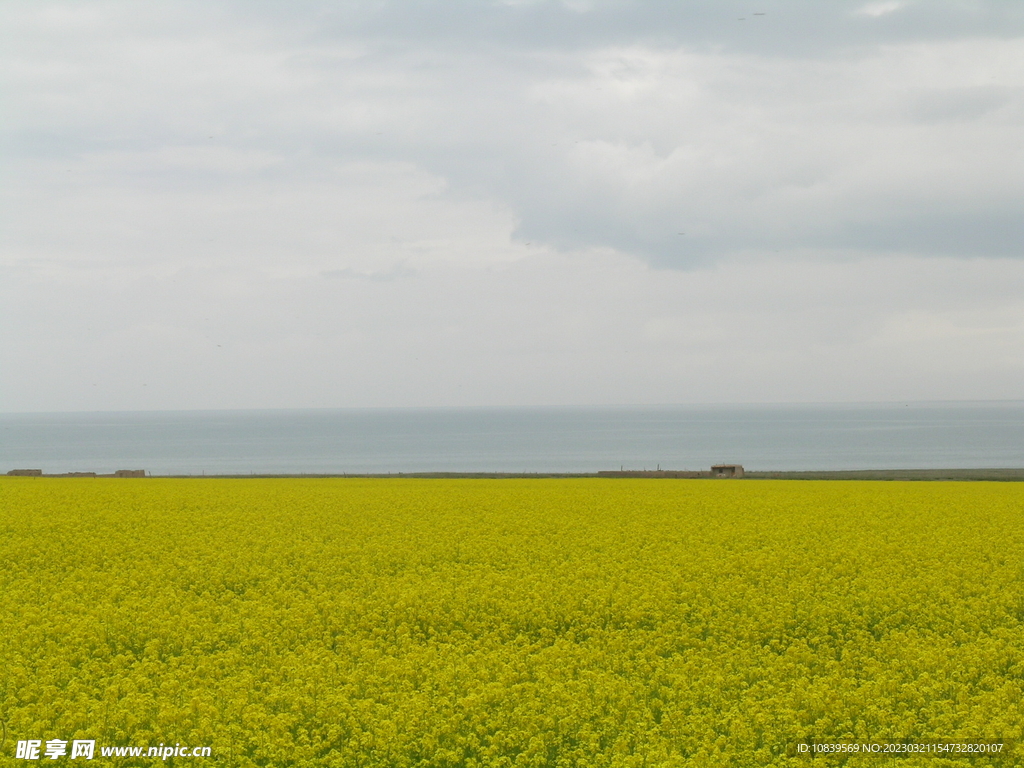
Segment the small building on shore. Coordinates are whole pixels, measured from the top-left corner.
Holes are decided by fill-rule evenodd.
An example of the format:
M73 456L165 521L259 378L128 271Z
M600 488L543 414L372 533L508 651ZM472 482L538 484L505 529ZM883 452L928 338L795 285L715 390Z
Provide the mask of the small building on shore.
M742 478L744 475L744 469L742 465L736 464L720 464L711 466L711 476L714 478Z

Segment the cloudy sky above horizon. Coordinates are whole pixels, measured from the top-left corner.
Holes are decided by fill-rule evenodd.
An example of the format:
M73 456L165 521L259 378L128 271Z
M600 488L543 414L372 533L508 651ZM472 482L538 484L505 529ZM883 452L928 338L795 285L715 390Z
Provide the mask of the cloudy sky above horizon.
M999 2L611 1L375 2L62 2L6 0L0 14L0 411L403 406L475 406L1022 399L1024 362L1024 5Z

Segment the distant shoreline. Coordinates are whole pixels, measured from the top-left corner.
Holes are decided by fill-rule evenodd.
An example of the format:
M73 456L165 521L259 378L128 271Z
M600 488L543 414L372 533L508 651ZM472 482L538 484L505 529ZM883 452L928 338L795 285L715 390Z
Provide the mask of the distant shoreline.
M889 479L1024 479L1006 468L1024 470L1024 403L912 407L688 407L545 409L492 409L94 414L0 417L0 472L21 467L52 475L91 470L100 475L134 467L165 476L388 476L439 477L588 477L611 471L674 470L662 477L698 477L719 462L741 462L752 478Z
M146 478L172 479L328 479L332 478L369 479L576 479L590 478L615 480L626 479L804 480L878 480L901 481L986 481L1017 482L1024 481L1024 468L982 468L978 469L896 469L797 471L746 471L743 478L712 478L708 472L662 470L614 472L574 473L435 472L385 473L269 473L191 474L147 475ZM36 475L31 476L47 478L146 479L138 477L117 477L113 474L65 473Z

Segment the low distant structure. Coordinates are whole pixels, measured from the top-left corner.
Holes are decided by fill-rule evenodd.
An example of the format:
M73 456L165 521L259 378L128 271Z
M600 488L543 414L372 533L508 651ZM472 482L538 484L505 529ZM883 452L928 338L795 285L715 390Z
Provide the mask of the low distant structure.
M7 476L38 477L88 478L95 478L99 477L110 478L143 478L147 476L146 470L140 469L124 469L118 470L111 474L105 474L101 475L94 471L80 471L57 474L45 475L41 469L15 469L7 472Z
M711 476L715 478L742 478L744 475L744 469L742 465L736 464L720 464L711 466Z
M709 476L707 472L691 471L657 470L621 470L617 471L597 471L598 477L633 478L662 478L693 479L705 477Z
M672 478L679 479L724 478L744 478L744 470L741 464L723 464L712 466L709 471L664 470L659 468L655 470L627 470L623 469L616 471L598 471L596 476L610 478Z

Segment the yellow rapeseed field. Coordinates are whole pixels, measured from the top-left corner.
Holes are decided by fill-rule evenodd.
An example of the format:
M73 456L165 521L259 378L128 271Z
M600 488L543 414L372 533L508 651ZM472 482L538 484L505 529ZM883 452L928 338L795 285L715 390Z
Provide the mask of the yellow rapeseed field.
M638 480L136 480L4 478L0 483L0 714L7 733L0 764L79 764L69 758L15 761L16 740L91 739L106 745L210 744L211 758L100 758L92 765L355 766L366 768L469 766L728 766L812 765L793 751L798 743L1018 739L1024 723L1024 492L1022 484ZM1024 764L1023 748L992 758L911 757L896 761L901 766ZM888 766L887 758L833 757L814 759L813 765Z

